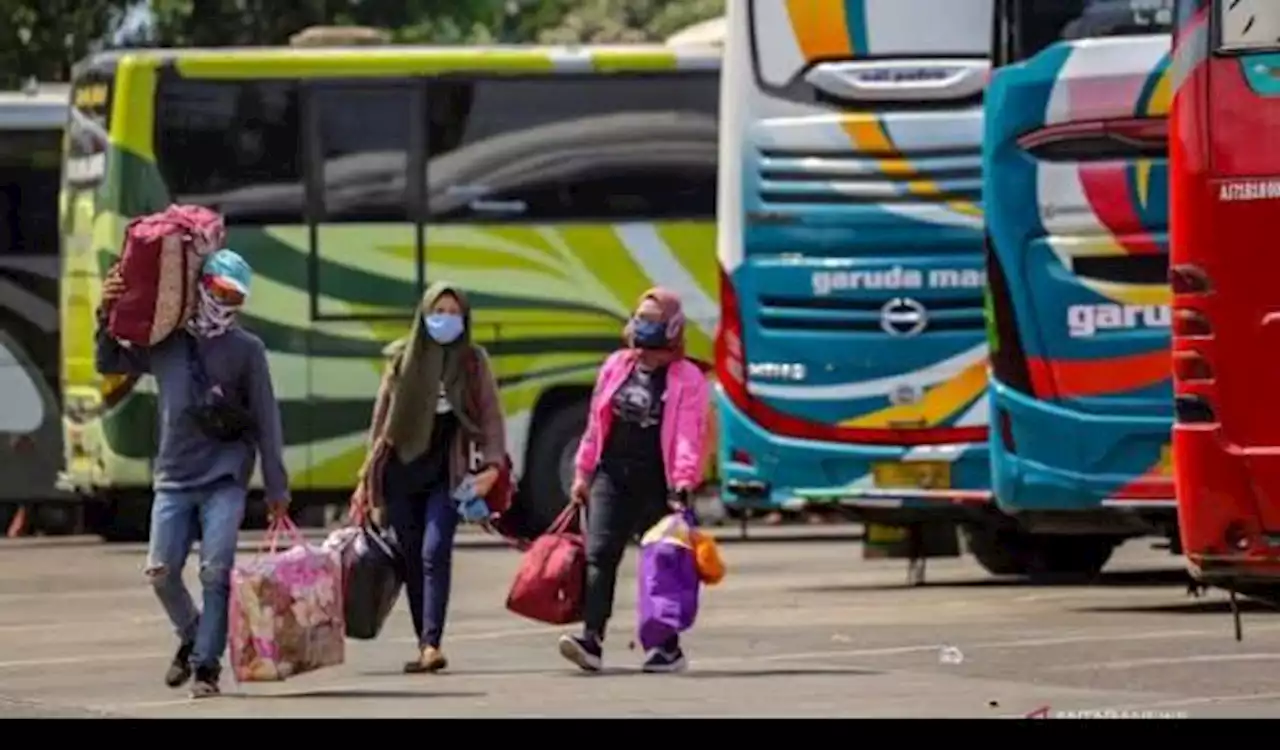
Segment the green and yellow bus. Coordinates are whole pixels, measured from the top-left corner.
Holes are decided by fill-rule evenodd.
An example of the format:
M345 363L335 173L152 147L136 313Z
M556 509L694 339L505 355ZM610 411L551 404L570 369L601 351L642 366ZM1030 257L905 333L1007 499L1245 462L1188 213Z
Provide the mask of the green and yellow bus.
M127 220L177 203L209 205L226 216L230 244L255 267L254 292L244 322L266 342L286 433L287 462L295 495L334 501L349 491L365 454L368 420L388 344L405 333L427 282L447 277L472 292L475 333L496 364L507 418L510 452L535 515L545 519L565 502L572 455L585 422L586 402L598 364L620 343L620 327L643 289L662 284L683 294L690 319L690 353L709 361L719 306L714 237L720 53L714 48L633 45L614 47L335 47L117 51L82 61L74 75L61 204L63 280L61 295L65 456L62 484L92 501L91 528L108 538L140 538L146 532L156 428L154 383L99 376L93 367L93 316L105 271L117 258Z

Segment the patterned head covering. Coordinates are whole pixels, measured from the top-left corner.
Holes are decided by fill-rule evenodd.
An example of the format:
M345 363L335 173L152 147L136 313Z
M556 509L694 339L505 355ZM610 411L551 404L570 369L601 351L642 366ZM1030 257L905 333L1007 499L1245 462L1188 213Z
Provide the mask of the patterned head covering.
M234 325L237 314L249 296L252 271L249 265L238 253L224 248L208 256L203 265L198 285L199 298L196 313L188 325L189 330L196 335L205 338L218 337Z

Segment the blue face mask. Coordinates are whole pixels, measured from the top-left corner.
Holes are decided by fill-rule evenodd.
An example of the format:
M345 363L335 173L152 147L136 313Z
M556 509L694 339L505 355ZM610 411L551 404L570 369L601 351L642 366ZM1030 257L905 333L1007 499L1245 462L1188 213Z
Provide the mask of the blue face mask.
M660 321L643 320L638 318L633 321L634 340L637 347L648 349L657 349L664 348L668 343L666 332L666 324Z
M438 313L424 314L423 320L427 334L434 340L443 345L451 344L460 337L464 329L464 324L462 316L454 314Z

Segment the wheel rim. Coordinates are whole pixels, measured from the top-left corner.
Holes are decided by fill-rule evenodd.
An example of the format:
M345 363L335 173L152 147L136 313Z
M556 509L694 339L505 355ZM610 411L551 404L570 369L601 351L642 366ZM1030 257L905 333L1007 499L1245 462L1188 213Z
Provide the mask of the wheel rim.
M576 470L574 465L580 439L576 439L566 444L560 456L558 464L558 471L562 492L565 498L569 497Z

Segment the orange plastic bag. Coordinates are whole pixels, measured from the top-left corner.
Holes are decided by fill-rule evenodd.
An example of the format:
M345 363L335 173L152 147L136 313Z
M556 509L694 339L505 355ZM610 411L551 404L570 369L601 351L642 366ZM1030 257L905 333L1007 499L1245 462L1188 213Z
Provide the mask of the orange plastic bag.
M707 585L714 585L720 582L724 577L726 572L724 564L713 536L694 529L692 533L695 558L697 571L701 582Z

